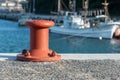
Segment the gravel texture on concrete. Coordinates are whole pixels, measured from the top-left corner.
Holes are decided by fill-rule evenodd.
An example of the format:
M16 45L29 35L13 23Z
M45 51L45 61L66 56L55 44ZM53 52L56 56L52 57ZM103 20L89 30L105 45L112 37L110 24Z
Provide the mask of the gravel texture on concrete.
M120 80L120 60L59 60L61 61L53 62L31 62L13 61L0 61L0 80Z

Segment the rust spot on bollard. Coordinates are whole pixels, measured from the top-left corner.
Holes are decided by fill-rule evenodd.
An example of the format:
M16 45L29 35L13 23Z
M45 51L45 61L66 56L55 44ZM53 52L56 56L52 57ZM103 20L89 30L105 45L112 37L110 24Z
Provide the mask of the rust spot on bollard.
M61 56L56 53L56 52L49 49L49 27L50 27L54 26L54 22L53 21L45 20L34 20L26 22L26 25L30 26L30 49L29 51L25 50L22 51L22 54L18 54L17 57L18 60L31 61L47 62L49 62L61 60Z

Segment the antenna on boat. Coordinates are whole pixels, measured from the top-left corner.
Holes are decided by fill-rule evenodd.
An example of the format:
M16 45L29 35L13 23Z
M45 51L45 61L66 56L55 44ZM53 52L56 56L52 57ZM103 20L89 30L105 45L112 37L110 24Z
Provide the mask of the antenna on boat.
M107 0L104 0L104 3L101 4L105 7L104 8L106 18L106 22L109 18L110 20L109 11L108 13L108 8L109 2L108 4Z

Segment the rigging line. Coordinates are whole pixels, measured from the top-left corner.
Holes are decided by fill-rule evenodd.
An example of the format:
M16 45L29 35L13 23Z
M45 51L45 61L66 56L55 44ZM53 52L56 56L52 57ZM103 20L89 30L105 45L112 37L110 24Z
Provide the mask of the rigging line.
M69 36L57 39L51 40L49 41L55 41L67 39L74 37L77 37L73 35L71 35ZM83 40L87 38L85 36ZM82 41L81 39L80 41Z
M69 10L69 8L67 7L63 1L64 0L61 0L61 2L66 9Z
M66 37L65 37L57 39L51 40L52 41L56 41L61 40L68 39L72 37L75 37L73 36L68 36Z
M76 44L81 43L87 38L85 37L81 37L83 38L77 39L77 40L73 38L74 40L73 39L71 43L71 39L68 38L73 37L75 36L68 36L70 37L66 37L54 40L50 40L50 42L53 41L57 41L66 39L67 41L68 42L76 45ZM69 42L69 40L70 40L70 41Z
M69 42L76 45L76 44L81 43L87 38L85 37L83 37L79 39L74 39L74 42L72 39L72 42L70 41ZM69 40L71 39L67 39Z

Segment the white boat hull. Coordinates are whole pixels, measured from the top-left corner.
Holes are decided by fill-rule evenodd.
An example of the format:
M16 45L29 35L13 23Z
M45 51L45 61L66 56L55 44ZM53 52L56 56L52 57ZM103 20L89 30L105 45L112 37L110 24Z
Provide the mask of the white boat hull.
M54 26L56 27L51 27L50 30L51 32L56 33L68 35L77 36L87 37L96 38L110 38L111 39L112 38L114 33L117 28L117 26L113 25L107 25L105 26L106 25L103 26L91 28L81 29L70 29L66 28L62 27L64 28L60 27L58 27Z

